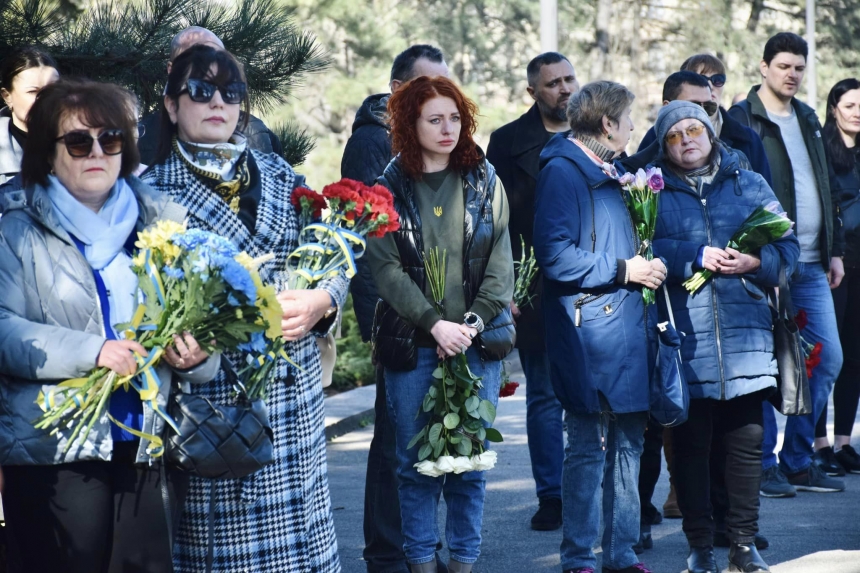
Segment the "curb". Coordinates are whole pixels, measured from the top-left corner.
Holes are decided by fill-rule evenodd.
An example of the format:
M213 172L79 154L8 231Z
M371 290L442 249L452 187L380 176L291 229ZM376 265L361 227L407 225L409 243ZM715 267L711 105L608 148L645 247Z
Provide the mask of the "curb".
M371 425L375 423L375 408L371 408L352 415L326 426L325 430L326 440L330 441L336 438Z

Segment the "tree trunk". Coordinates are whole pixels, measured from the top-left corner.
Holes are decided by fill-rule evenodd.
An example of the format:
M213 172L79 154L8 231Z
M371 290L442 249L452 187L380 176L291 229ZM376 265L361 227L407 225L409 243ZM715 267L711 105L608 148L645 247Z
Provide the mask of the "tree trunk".
M609 32L612 8L612 0L596 0L595 27L595 45L592 51L592 64L591 75L588 81L593 81L604 78L609 72L610 30Z
M747 25L747 31L755 33L761 14L765 7L764 4L764 0L752 0L751 7L751 11L749 19Z

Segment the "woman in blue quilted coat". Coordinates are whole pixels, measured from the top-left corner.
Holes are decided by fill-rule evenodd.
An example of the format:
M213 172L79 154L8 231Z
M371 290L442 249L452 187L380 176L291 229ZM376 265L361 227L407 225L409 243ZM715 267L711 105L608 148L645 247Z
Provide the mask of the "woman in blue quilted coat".
M289 199L296 180L295 171L279 156L249 149L239 123L240 107L245 105L245 121L249 116L244 73L232 54L204 45L193 46L175 58L166 85L159 151L155 163L142 178L188 210L188 226L214 232L228 238L253 257L274 256L259 268L262 280L275 286L283 309L282 327L288 355L302 368L296 370L280 359L268 388L268 412L274 436L274 463L243 479L213 481L192 476L185 512L177 532L174 554L176 571L338 573L340 569L328 488L320 356L313 332L327 333L346 297L348 282L343 274L320 282L313 290L287 290L288 275L287 257L296 247L300 224ZM222 373L210 383L192 389L218 403L231 403L236 394ZM235 365L243 356L229 353Z
M655 127L662 153L656 165L662 168L666 187L660 194L654 252L668 262L667 284L678 330L687 334L681 348L691 397L689 421L672 429L675 460L673 476L689 546L688 569L691 573L717 571L712 541L714 530L710 500L710 472L724 473L730 507L725 520L730 541L729 571L769 571L754 545L758 517L763 431L762 402L775 386L777 371L772 330L773 320L765 292L778 284L781 268L789 277L799 255L799 245L793 233L749 255L725 247L733 234L757 207L777 200L761 175L740 169L737 157L719 144L708 116L698 104L676 100L661 109ZM681 283L703 268L715 273L698 292L690 295ZM715 442L727 451L725 456L709 456L713 432L722 437ZM709 459L725 459L725 468L709 468Z

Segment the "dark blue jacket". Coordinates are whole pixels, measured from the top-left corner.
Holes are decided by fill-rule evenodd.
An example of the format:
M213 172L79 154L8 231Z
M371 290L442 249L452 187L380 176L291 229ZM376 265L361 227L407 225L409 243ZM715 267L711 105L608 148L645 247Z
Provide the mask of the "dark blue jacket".
M834 250L844 254L844 263L847 268L856 268L860 266L860 150L854 151L855 161L852 169L845 171L837 171L834 167L832 161L828 160L828 170L832 199L837 211L839 222L835 227L834 240Z
M618 182L609 177L563 134L556 134L541 152L541 169L537 184L534 233L534 245L537 261L544 274L544 312L552 382L557 396L567 411L582 414L611 410L617 413L647 411L649 407L649 373L653 359L646 322L646 312L640 287L636 285L622 285L624 273L619 271L619 263L636 255L638 243ZM581 305L581 320L577 326L575 305Z
M660 160L656 165L662 168L666 185L660 195L653 253L666 261L668 270L667 283L678 329L687 335L681 347L691 397L727 400L775 385L777 372L772 331L773 320L764 291L778 284L780 266L785 265L787 277L791 275L799 255L799 244L794 233L761 248L761 266L754 274L744 275L745 284L738 275L714 275L695 295L689 295L681 283L695 273L694 262L702 245L724 248L731 237L756 207L778 200L762 177L756 173L739 169L737 156L722 149L720 169L711 184L702 186L700 192L676 175Z
M760 137L753 129L742 124L728 114L726 110L720 108L723 123L720 134L719 140L733 150L739 151L748 159L751 170L763 176L768 185L772 187L772 176L766 153ZM651 157L647 157L647 164L657 160L660 152L653 126L648 131L641 142L636 155L630 158L635 158L646 149L651 151ZM625 166L630 170L634 170L642 165L633 166L625 161Z

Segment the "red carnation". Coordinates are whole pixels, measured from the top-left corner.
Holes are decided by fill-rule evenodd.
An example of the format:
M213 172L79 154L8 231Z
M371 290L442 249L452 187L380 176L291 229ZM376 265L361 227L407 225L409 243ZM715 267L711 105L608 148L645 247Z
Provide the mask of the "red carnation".
M299 211L303 216L318 219L321 215L322 210L326 208L326 202L324 197L318 193L305 187L296 187L291 194L291 203L297 211Z
M821 357L820 355L824 345L820 342L816 342L805 361L808 379L812 377L813 371L821 362Z
M805 310L800 310L795 316L794 320L799 330L803 330L808 324L808 319L807 314Z
M327 198L332 209L339 212L343 217L349 220L353 220L362 214L364 207L361 192L364 186L359 182L349 179L344 178L337 182L323 187L323 195Z
M500 387L499 396L501 398L513 396L519 386L518 382L507 381Z

